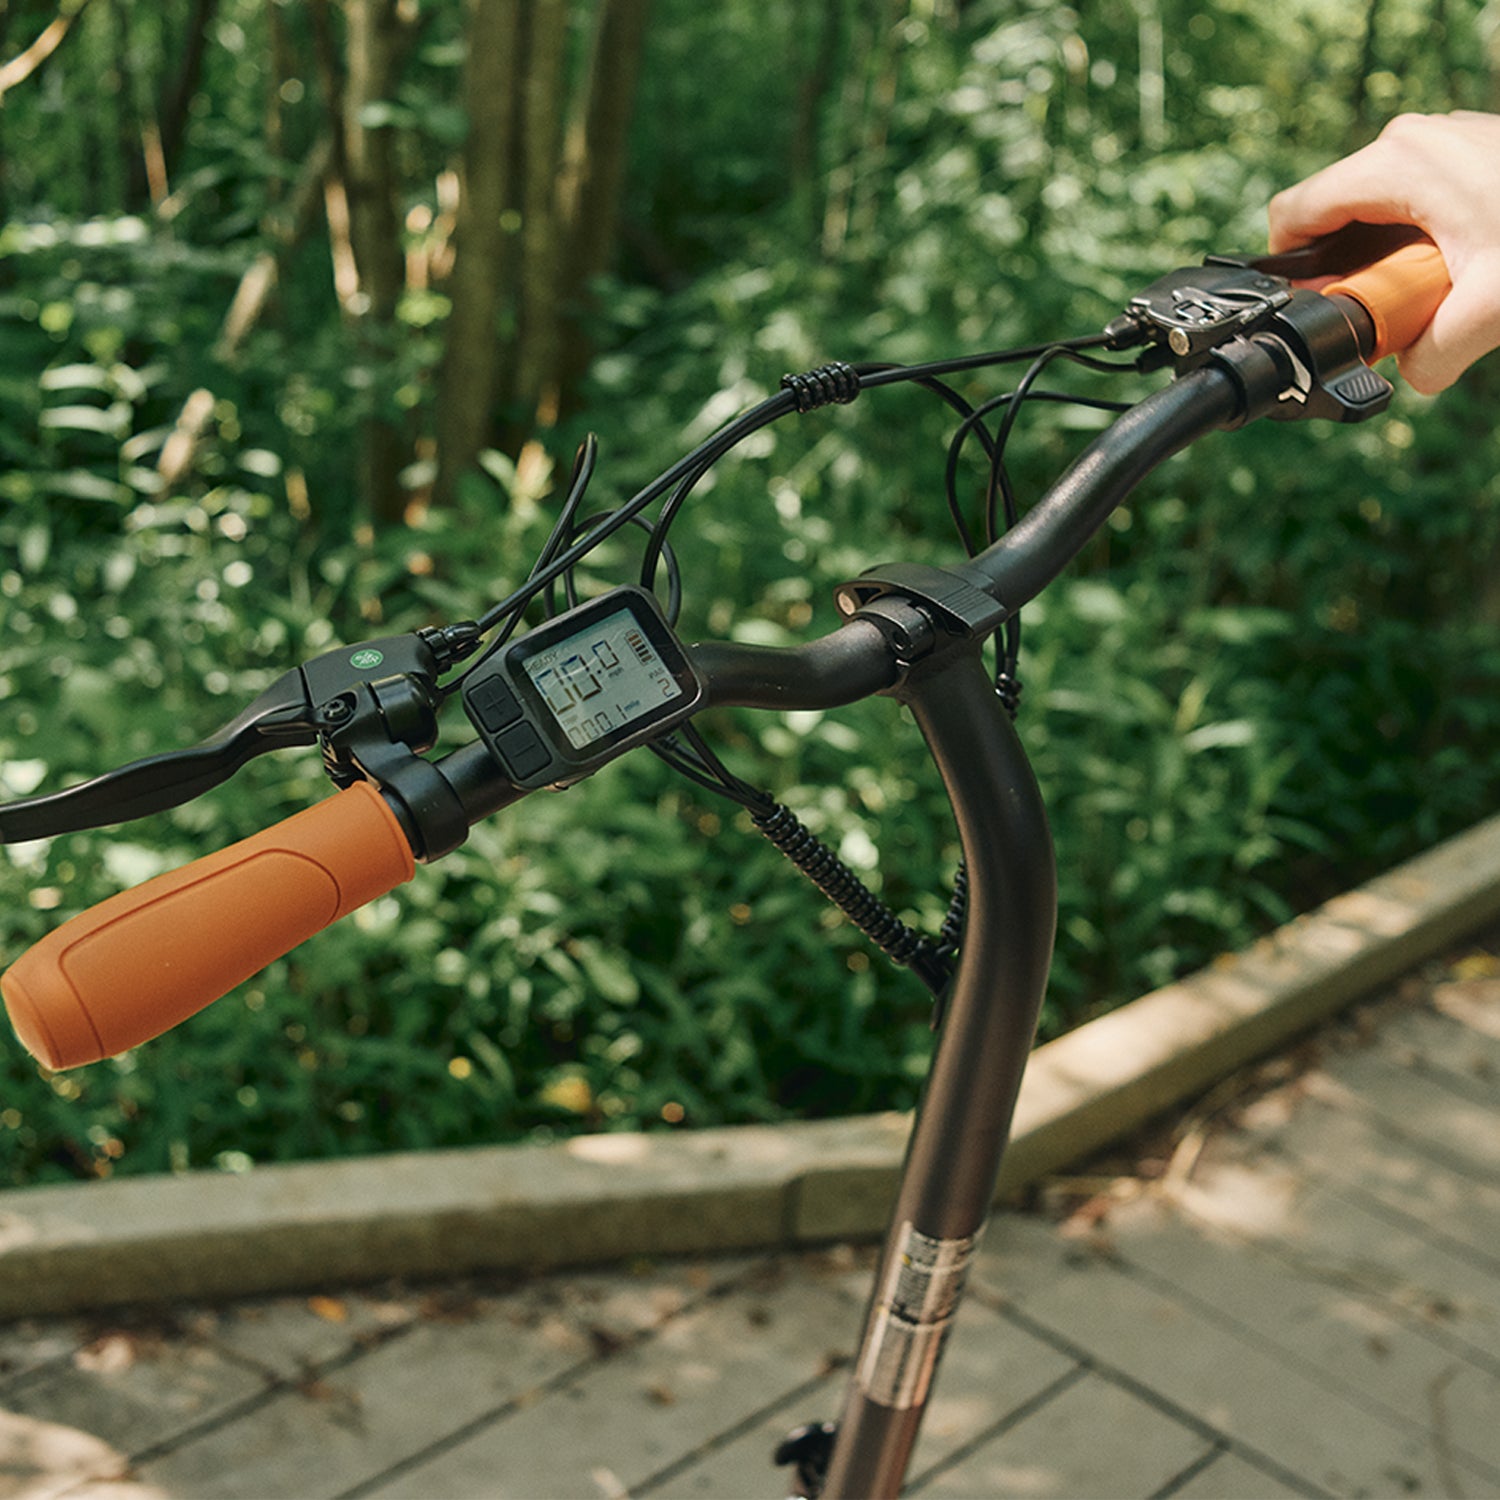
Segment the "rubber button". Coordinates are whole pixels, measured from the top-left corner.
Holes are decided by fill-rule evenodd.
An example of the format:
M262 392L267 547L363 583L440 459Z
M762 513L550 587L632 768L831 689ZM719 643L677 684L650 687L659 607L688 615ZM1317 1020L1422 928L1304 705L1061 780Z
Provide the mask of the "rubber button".
M482 728L496 734L522 717L522 710L515 696L504 682L498 678L490 678L474 687L468 694L468 702Z
M550 753L538 734L526 723L516 725L497 736L496 747L512 773L516 778L528 778L542 771L551 761Z

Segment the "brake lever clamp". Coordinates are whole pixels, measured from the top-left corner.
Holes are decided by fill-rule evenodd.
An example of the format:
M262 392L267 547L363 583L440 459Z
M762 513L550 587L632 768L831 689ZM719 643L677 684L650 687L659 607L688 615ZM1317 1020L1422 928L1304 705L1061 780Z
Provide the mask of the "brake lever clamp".
M437 742L437 715L444 699L437 680L443 668L473 653L479 642L479 627L469 623L367 641L323 654L300 668L327 774L340 789L366 779L394 801L417 858L430 862L464 843L470 825L460 800L442 773L421 755Z
M1178 377L1209 363L1220 365L1238 382L1242 396L1240 425L1253 419L1300 420L1317 417L1340 421L1361 421L1384 410L1394 393L1390 383L1363 362L1357 333L1336 303L1238 257L1211 257L1201 266L1171 271L1130 301L1124 314L1105 329L1115 349L1145 346L1136 363L1143 372L1170 366Z
M1284 279L1254 271L1238 263L1223 264L1212 260L1199 267L1180 268L1162 277L1129 301L1125 313L1105 329L1115 348L1147 346L1136 362L1144 372L1174 364L1182 374L1185 361L1195 364L1224 343L1265 326L1276 313L1293 299L1292 287Z
M322 742L327 771L339 787L366 778L402 804L419 858L433 858L462 842L469 826L447 781L419 754L435 743L439 672L476 650L480 632L472 621L333 649L283 674L222 729L198 745L143 758L62 791L0 805L0 843L14 843L121 823L176 807L221 784L252 759L273 750Z

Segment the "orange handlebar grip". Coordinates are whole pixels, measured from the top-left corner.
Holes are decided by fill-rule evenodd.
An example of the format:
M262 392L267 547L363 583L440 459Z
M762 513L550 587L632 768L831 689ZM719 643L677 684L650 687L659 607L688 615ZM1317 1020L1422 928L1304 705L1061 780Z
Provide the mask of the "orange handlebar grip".
M1375 347L1369 358L1371 364L1389 354L1399 354L1416 341L1451 288L1451 278L1441 254L1435 245L1425 240L1406 245L1381 260L1322 288L1324 296L1344 295L1358 302L1369 314L1375 329Z
M395 815L377 790L362 781L258 834L108 899L65 923L29 949L0 978L0 988L19 1039L48 1069L59 1070L97 1061L150 1039L192 1015L325 926L412 877L413 853Z

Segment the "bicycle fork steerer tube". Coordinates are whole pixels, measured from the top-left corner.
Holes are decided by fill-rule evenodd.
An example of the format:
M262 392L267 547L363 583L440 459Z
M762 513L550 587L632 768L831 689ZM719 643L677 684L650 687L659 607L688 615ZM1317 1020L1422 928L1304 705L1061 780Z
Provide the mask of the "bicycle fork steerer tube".
M912 1131L875 1290L822 1491L823 1500L882 1500L897 1494L918 1430L934 1375L991 1202L1050 966L1057 910L1055 863L1044 807L1025 752L974 646L913 670L893 693L909 706L938 765L954 809L969 875L970 901L959 962L946 1003L927 1083Z

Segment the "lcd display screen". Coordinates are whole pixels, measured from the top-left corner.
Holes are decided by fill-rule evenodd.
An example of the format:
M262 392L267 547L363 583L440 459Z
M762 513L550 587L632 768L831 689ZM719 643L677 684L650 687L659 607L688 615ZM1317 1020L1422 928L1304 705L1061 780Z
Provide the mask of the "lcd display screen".
M581 750L602 739L617 737L684 694L684 689L642 627L633 609L621 608L598 619L582 623L576 632L523 658L519 664L571 747Z

